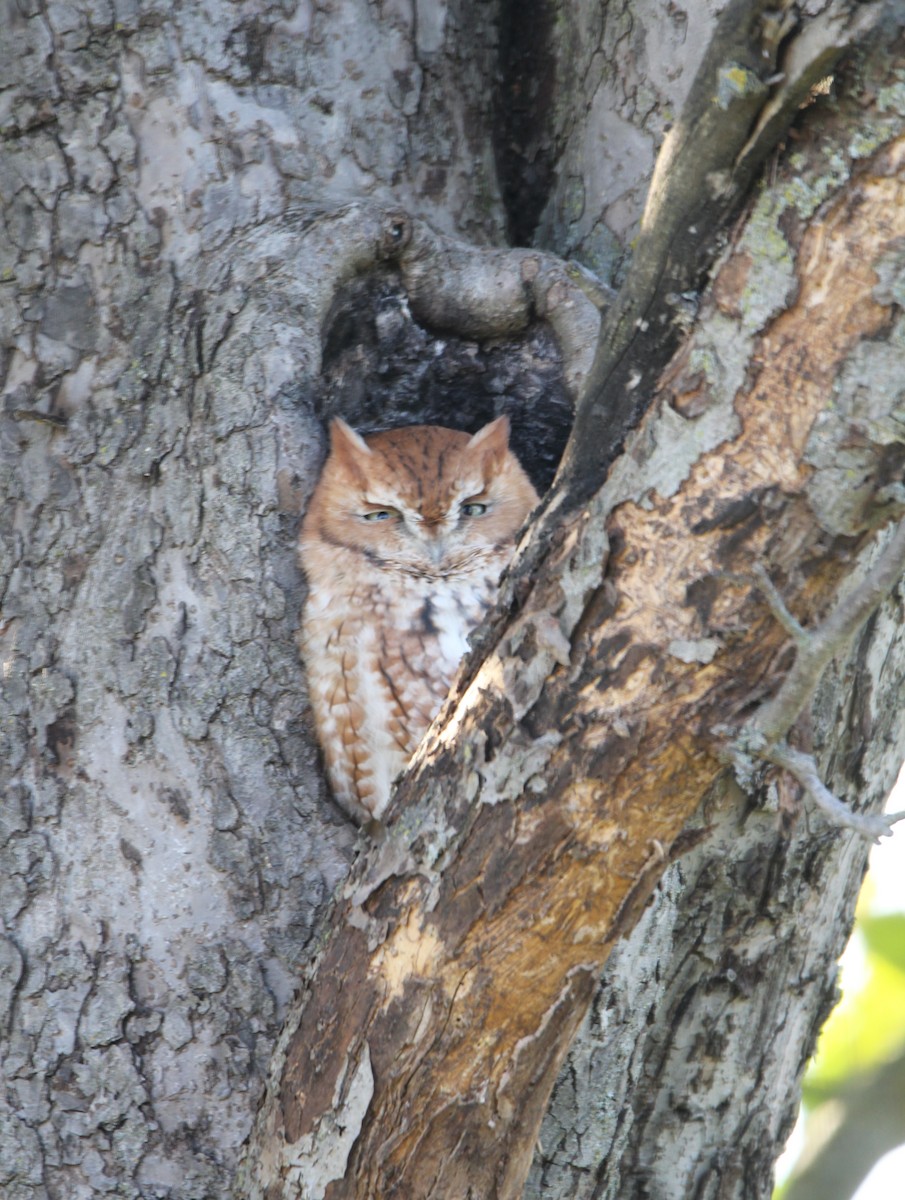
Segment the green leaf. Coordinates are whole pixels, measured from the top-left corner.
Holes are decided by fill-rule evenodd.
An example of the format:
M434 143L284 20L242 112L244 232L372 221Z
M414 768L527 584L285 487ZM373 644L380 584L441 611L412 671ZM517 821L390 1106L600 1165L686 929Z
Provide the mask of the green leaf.
M865 916L861 921L859 927L866 941L868 950L905 973L905 913L894 913L874 916Z
M817 1054L806 1075L804 1085L804 1102L812 1107L838 1094L848 1082L887 1061L905 1045L905 973L879 954L868 949L867 978L864 986L847 994L843 977L843 1000L830 1016L821 1034Z

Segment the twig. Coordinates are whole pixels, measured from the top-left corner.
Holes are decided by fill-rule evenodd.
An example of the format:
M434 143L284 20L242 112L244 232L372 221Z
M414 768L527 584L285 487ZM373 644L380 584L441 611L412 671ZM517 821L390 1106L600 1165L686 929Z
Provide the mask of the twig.
M799 647L807 646L812 635L804 628L787 607L783 598L768 574L763 564L757 563L754 569L754 573L758 587L764 596L774 616Z
M784 738L813 694L828 663L847 646L857 632L905 573L905 520L898 526L861 584L839 600L823 622L812 630L804 630L787 609L771 581L766 579L766 571L757 581L777 619L795 640L797 648L795 662L777 693L761 707L751 723L770 747Z
M894 531L861 584L842 597L819 626L806 630L790 611L762 564L755 567L756 582L776 619L793 640L797 649L794 664L776 694L764 704L731 742L727 756L743 785L753 779L756 760L766 761L789 772L799 782L813 802L835 826L851 829L873 842L891 833L893 824L905 818L905 814L857 814L831 792L821 780L815 758L790 747L785 738L813 694L828 663L848 645L857 632L905 573L905 520Z
M873 842L878 842L881 837L891 835L893 824L905 819L905 812L886 814L861 813L855 812L831 792L821 780L817 764L814 758L783 743L768 748L760 752L762 757L785 770L797 780L815 804L835 826L850 829Z

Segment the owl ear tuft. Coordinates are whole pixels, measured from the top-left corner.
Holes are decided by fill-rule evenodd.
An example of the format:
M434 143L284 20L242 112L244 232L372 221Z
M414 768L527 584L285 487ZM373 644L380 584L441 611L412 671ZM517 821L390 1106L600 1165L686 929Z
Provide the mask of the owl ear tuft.
M502 415L480 429L473 435L467 445L468 450L479 450L486 461L490 461L499 467L507 454L509 447L510 422L508 416Z
M356 474L361 472L361 460L372 455L372 451L363 438L338 416L330 421L330 453L333 458Z
M331 449L335 452L348 448L354 452L370 455L372 452L362 436L355 431L341 417L335 417L330 421Z

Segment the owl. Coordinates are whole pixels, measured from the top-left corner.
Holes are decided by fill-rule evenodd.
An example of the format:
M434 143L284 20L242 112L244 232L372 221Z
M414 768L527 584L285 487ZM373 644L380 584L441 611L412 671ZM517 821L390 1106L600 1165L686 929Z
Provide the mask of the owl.
M300 558L309 586L300 632L300 647L306 667L315 723L333 793L344 809L359 822L382 816L395 778L403 769L442 704L472 632L496 597L499 579L512 554L517 533L539 498L509 446L509 419L501 416L472 435L438 426L410 426L362 437L338 417L331 422L330 450L300 530Z

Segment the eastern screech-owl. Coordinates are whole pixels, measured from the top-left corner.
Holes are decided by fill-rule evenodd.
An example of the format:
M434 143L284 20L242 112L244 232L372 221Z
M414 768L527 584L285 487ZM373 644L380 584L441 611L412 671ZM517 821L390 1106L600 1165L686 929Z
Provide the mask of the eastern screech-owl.
M341 805L360 822L383 814L394 778L403 769L445 697L471 632L495 598L501 573L512 555L515 536L539 498L508 444L509 420L502 416L472 435L437 426L412 426L361 437L339 418L332 421L330 451L301 528L300 557L309 583L300 636L317 730L333 792Z

